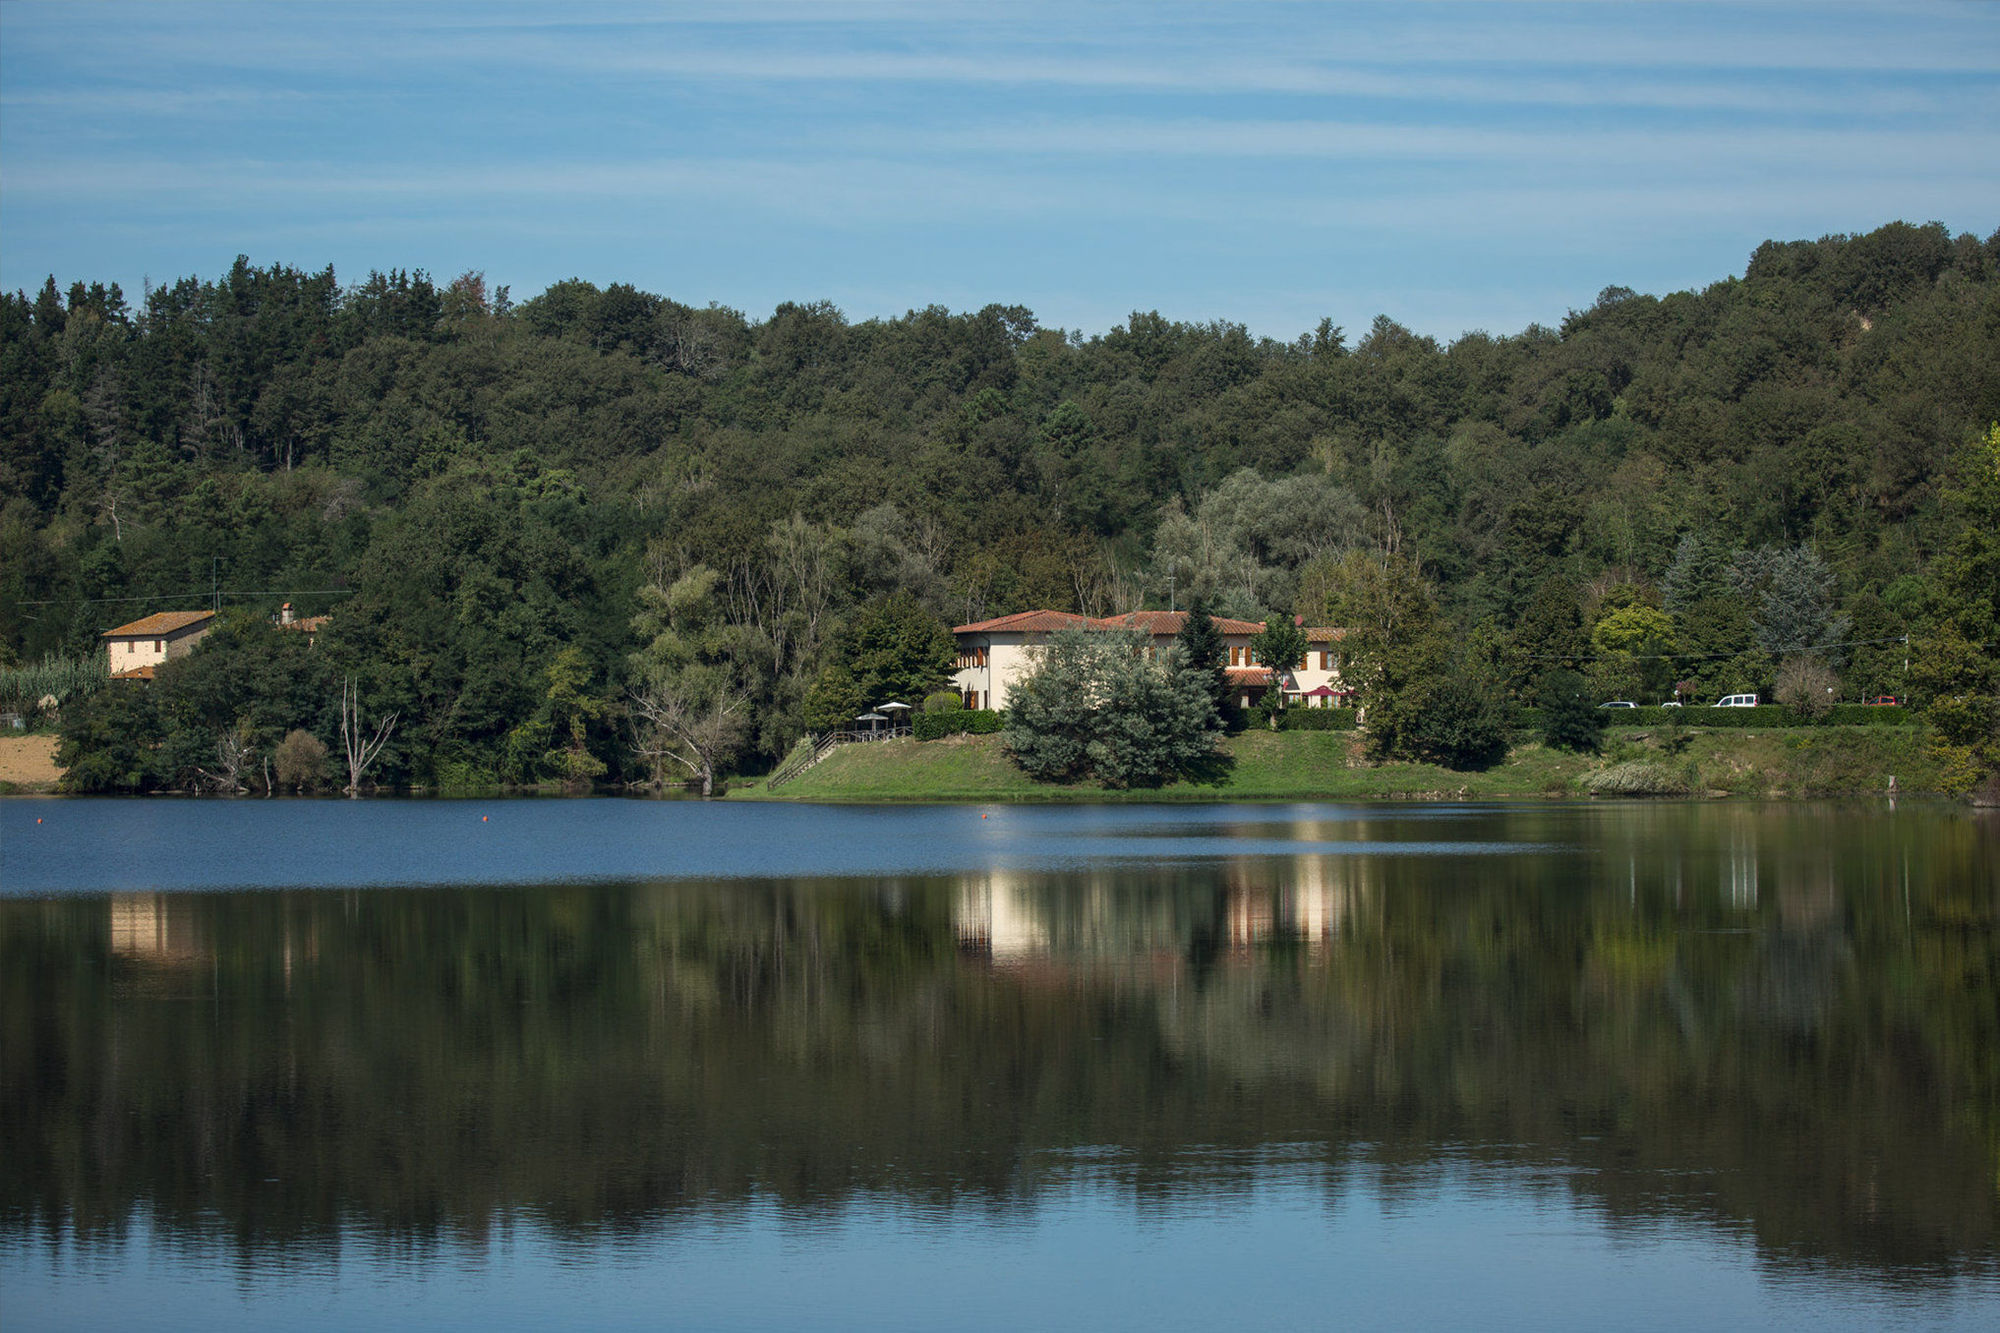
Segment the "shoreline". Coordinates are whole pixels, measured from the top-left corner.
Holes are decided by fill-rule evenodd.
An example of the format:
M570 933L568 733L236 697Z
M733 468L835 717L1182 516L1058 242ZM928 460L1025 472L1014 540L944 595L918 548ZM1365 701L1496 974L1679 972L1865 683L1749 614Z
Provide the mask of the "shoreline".
M1460 772L1428 764L1366 761L1354 733L1251 731L1223 740L1224 771L1218 778L1128 789L1032 782L1007 759L1000 736L960 736L925 742L903 740L844 747L776 793L765 790L766 776L729 779L715 799L739 802L825 803L1188 804L1306 801L1399 802L1796 799L1885 799L1894 796L1949 799L1925 732L1917 728L1830 728L1694 732L1667 749L1649 727L1613 729L1599 755L1552 751L1537 743L1521 744L1490 769ZM53 736L0 737L0 796L61 797ZM603 786L580 791L544 786L380 791L396 799L554 799L584 795L683 800L699 796L639 787ZM1589 781L1621 766L1642 774L1641 786L1591 790ZM215 799L268 799L260 794Z
M731 781L723 799L747 802L1117 804L1136 802L1200 804L1251 801L1526 801L1799 799L1887 799L1892 795L1915 798L1948 797L1920 729L1862 728L1696 732L1671 751L1658 746L1649 728L1618 729L1597 755L1552 751L1537 743L1519 745L1491 769L1461 772L1428 764L1366 761L1352 733L1246 733L1224 739L1227 773L1213 782L1176 781L1159 787L1112 789L1093 784L1061 786L1032 782L1007 760L999 736L965 736L930 742L896 741L844 747L773 794L758 779ZM1661 784L1651 790L1591 790L1586 783L1622 765Z

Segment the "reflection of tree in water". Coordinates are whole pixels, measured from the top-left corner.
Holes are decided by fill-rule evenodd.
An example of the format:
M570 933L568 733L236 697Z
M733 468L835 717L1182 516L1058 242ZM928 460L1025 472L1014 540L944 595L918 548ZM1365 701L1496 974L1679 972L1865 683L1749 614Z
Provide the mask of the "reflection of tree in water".
M1304 856L1072 876L497 891L226 895L0 906L0 1134L15 1162L0 1182L0 1227L71 1225L82 1236L115 1234L141 1204L171 1233L232 1235L247 1253L320 1244L346 1230L402 1245L533 1215L581 1237L770 1198L797 1209L833 1209L865 1192L950 1206L1031 1208L1046 1187L1085 1177L1154 1196L1255 1177L1275 1145L1299 1145L1337 1172L1364 1162L1408 1186L1451 1160L1567 1168L1549 1177L1616 1220L1674 1215L1749 1225L1769 1255L1875 1271L1991 1263L1996 1227L1995 875L1991 835L1952 819L1891 835L1865 821L1833 838L1824 819L1671 809L1626 813L1592 849L1495 858ZM1761 888L1750 904L1737 891L1748 861Z

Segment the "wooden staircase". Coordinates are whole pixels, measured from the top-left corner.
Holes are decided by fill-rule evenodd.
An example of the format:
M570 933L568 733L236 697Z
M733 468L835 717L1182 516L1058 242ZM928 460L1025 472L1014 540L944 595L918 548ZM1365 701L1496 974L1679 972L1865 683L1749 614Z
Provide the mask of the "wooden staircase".
M792 755L772 773L766 784L766 791L773 791L813 768L838 746L862 739L858 734L850 731L830 731L820 736L807 735L808 746L796 749Z

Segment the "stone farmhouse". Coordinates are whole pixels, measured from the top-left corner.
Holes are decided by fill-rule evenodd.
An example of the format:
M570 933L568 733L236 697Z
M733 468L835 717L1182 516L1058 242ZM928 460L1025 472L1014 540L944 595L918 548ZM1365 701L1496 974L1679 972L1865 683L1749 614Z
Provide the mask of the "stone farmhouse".
M216 617L213 611L160 612L103 632L108 652L108 669L112 679L152 680L156 666L168 660L187 655L214 626Z
M1052 634L1065 629L1138 630L1150 638L1155 655L1172 643L1188 616L1183 612L1144 611L1104 618L1036 609L954 628L960 654L953 681L967 708L1006 709L1010 686L1029 669ZM1341 685L1338 643L1345 631L1331 627L1306 627L1308 650L1302 662L1277 666L1256 661L1250 643L1265 628L1261 623L1215 617L1228 651L1227 674L1242 707L1251 707L1274 685L1282 691L1288 705L1313 707L1338 706L1349 702L1353 693Z

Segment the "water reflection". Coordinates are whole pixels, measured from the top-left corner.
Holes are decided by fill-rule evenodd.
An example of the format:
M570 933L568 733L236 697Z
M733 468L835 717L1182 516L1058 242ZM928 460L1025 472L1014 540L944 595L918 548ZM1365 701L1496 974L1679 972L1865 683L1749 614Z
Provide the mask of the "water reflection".
M1082 869L988 868L952 874L407 890L136 894L0 903L1 1236L117 1246L143 1224L154 1244L229 1245L247 1265L323 1265L363 1241L389 1256L481 1247L527 1223L586 1252L776 1210L799 1226L844 1230L869 1208L912 1219L1022 1219L1107 1188L1170 1217L1199 1216L1285 1183L1393 1212L1448 1193L1582 1208L1616 1230L1685 1224L1752 1244L1762 1259L1885 1285L1994 1275L2000 1188L2000 1006L1994 938L2000 895L1992 826L1956 814L1680 806L1308 817L1288 812L1193 820L1187 836L1255 849L1282 837L1307 851L1108 861ZM1431 856L1322 850L1331 842L1409 846L1424 825L1437 835Z
M181 897L155 893L111 895L108 909L111 952L164 962L195 962L207 952L196 936L197 928L195 902Z

